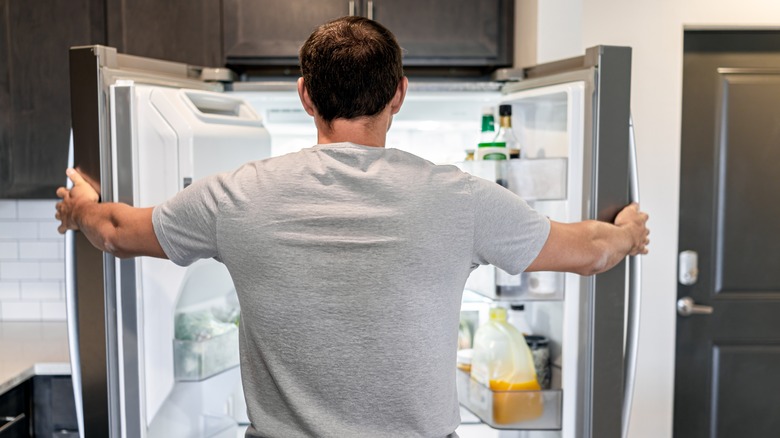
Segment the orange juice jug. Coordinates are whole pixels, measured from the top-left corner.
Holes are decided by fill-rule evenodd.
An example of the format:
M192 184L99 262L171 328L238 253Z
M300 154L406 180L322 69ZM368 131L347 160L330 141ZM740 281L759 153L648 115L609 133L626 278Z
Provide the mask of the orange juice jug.
M499 307L490 308L490 320L477 330L474 338L471 377L492 391L492 405L493 419L496 424L512 424L537 418L543 414L543 398L537 381L532 354L519 330L507 322L507 309Z

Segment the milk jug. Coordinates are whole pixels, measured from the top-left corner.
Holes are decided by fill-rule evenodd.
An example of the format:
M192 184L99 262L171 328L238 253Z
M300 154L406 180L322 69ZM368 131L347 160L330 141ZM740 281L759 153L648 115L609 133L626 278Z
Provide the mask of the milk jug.
M543 399L537 379L532 354L520 331L507 322L507 309L500 307L490 308L490 320L477 330L474 338L471 377L492 391L493 419L496 424L512 424L536 418L543 414Z

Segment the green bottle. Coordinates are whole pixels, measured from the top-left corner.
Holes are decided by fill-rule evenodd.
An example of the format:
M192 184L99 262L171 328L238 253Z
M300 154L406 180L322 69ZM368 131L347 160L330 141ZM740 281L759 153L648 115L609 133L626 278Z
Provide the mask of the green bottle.
M503 146L495 142L495 135L496 137L495 127L494 108L489 106L482 109L482 130L476 158L484 160L505 160L508 158L508 154L502 149L495 149Z

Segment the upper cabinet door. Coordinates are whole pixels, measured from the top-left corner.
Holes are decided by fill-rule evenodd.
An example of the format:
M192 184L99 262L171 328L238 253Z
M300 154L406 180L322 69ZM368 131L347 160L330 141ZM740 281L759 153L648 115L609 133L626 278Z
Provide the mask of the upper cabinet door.
M298 66L298 51L313 30L318 26L330 20L357 12L359 0L321 0L313 1L291 0L223 0L223 48L228 64L235 66L265 65L270 66Z
M240 70L268 67L298 67L298 50L316 27L332 19L351 14L360 15L377 20L393 31L404 50L404 62L407 67L477 67L483 69L511 66L513 49L514 0L320 0L316 1L294 0L223 0L223 51L230 66Z
M513 43L514 0L365 0L365 15L383 24L395 34L404 51L404 65L409 66L462 66L504 67L512 65Z
M131 1L115 0L106 0L108 32L108 45L116 48L121 53L185 63L193 65L209 67L223 66L224 62L220 49L221 26L220 19L220 0L135 0Z
M22 0L0 0L0 199L56 199L55 190L66 183L64 171L67 166L70 123L68 51L71 46L93 44L105 44L104 7L102 0L75 0L42 2Z

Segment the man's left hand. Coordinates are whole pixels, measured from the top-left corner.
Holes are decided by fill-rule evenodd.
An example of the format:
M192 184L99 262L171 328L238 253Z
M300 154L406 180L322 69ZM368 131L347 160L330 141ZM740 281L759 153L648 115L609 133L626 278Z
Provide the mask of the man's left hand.
M55 218L61 221L58 232L63 234L68 230L78 230L79 227L74 214L75 208L82 203L97 203L99 200L99 195L91 185L74 169L66 169L66 174L73 183L71 190L64 187L57 188L56 195L63 200L56 204L56 211Z

